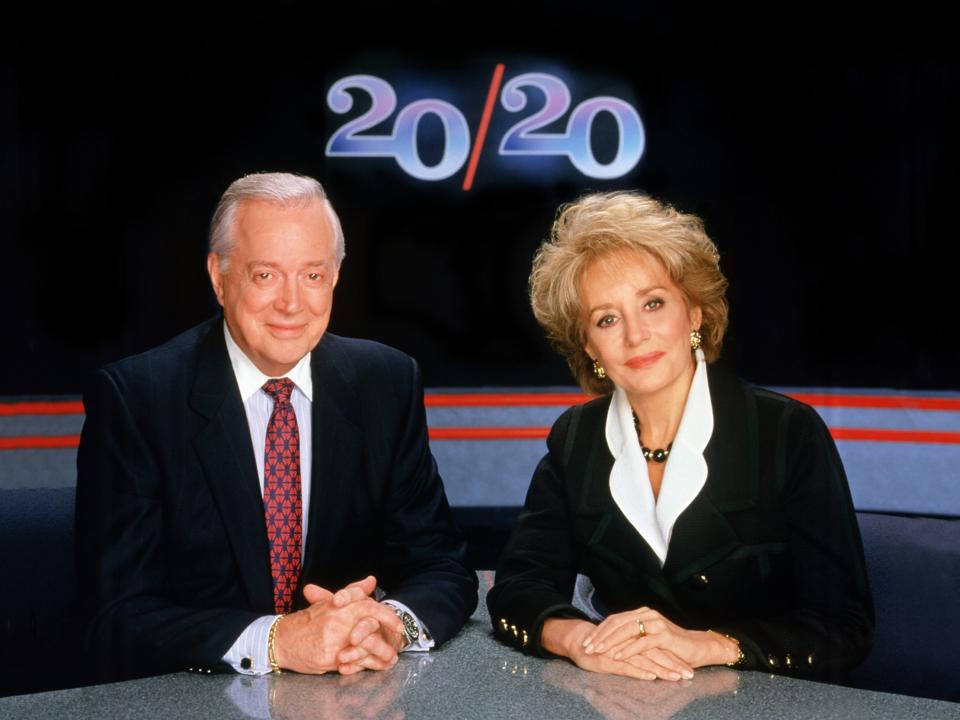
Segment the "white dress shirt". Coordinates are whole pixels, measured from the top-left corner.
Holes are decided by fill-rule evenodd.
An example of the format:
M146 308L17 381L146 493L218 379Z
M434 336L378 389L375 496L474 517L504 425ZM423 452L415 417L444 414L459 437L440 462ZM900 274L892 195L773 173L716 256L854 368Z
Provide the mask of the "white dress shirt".
M237 345L224 322L224 334L228 354L244 407L255 457L261 494L264 487L264 457L267 428L274 408L274 399L263 389L263 385L272 378L262 373ZM297 421L300 440L300 464L302 507L302 554L306 547L311 489L312 447L312 405L313 387L309 352L285 376L295 384L290 398ZM222 659L238 672L257 675L271 672L267 651L268 632L277 615L266 615L255 620L244 630ZM387 599L385 603L410 613L420 627L420 638L404 651L424 651L433 647L434 641L414 613L402 603ZM240 664L245 658L250 660L250 668L243 668Z

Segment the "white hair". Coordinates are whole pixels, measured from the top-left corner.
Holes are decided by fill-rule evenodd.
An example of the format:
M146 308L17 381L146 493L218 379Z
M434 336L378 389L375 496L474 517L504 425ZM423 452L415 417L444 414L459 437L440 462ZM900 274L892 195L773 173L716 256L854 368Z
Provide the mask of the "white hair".
M322 202L334 233L334 248L335 262L338 269L345 256L345 243L340 221L320 183L311 177L287 173L256 173L246 175L234 181L223 194L216 208L211 222L209 250L219 256L221 272L227 271L234 243L233 233L237 209L244 200L265 200L282 204L307 203L317 200Z

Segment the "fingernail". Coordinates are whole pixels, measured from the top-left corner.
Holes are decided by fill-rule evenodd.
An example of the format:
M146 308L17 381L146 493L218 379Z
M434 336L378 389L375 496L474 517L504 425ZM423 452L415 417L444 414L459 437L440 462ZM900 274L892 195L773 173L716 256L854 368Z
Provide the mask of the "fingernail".
M602 652L605 648L605 644L601 643L597 645L595 649L598 652Z
M670 679L674 681L678 681L681 677L678 673L672 672L668 674L669 679Z
M585 649L586 654L592 654L594 650L594 648L592 644L588 644L586 647L586 651Z
M692 671L686 670L683 673L683 677L688 680L693 678L694 677L694 673Z
M621 659L622 655L621 651L614 654L614 659L617 660Z

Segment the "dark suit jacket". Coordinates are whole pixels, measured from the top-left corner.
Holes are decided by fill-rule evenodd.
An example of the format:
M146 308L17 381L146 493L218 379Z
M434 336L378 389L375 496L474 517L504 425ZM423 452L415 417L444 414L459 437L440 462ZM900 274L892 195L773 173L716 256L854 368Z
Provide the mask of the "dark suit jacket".
M272 585L262 499L245 413L226 350L221 319L216 318L151 351L101 369L85 398L86 419L79 448L76 517L79 590L89 618L88 646L107 677L123 677L215 666L250 621L273 612ZM312 485L309 526L299 587L309 582L334 589L373 573L388 596L410 606L440 645L458 631L477 605L476 576L464 567L464 539L452 525L447 501L428 443L419 372L413 360L398 351L372 342L342 338L327 333L312 353ZM296 608L306 604L299 592Z
M495 586L487 596L495 631L503 639L533 653L546 654L539 644L543 622L549 617L586 617L570 603L577 572L591 578L601 604L612 613L649 605L679 625L693 629L713 629L736 636L746 657L743 667L836 678L867 655L872 639L873 611L858 528L842 464L826 427L812 408L770 391L754 388L711 366L708 370L715 429L704 453L709 473L702 491L676 520L664 566L610 497L609 476L613 461L604 435L609 396L569 410L558 419L548 438L548 453L536 470L522 514L498 568Z

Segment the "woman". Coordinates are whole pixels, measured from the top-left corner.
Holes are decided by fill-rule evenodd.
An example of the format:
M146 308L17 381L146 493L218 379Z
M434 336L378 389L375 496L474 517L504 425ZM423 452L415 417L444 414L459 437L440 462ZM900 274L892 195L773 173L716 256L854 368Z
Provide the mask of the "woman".
M602 397L564 412L547 438L548 452L536 470L519 521L502 558L487 602L497 635L529 653L567 657L584 669L650 679L688 679L699 666L720 665L837 679L866 656L872 639L873 613L858 529L842 465L825 425L809 406L749 385L709 365L718 356L727 324L726 281L719 268L717 251L699 220L639 194L592 194L563 209L534 261L530 284L533 313L585 391ZM593 588L579 608L571 602L575 586Z

